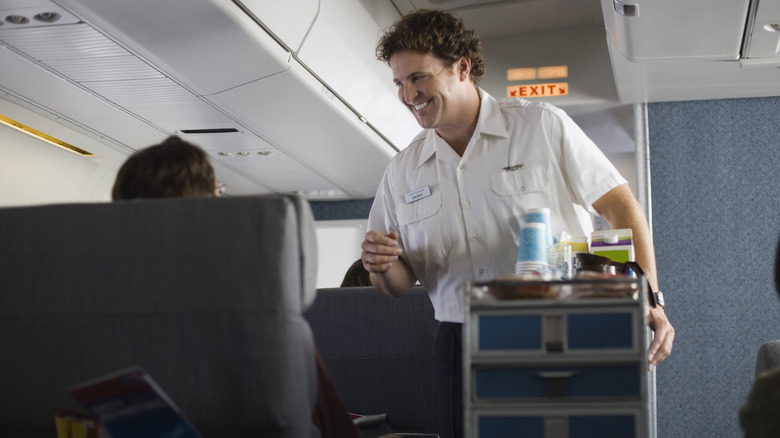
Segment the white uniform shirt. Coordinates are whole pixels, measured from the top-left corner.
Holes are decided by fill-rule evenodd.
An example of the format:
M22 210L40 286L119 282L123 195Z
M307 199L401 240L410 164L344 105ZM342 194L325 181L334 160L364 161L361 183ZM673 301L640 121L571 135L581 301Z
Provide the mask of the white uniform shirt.
M462 158L431 129L424 130L388 166L378 189L369 217L369 229L384 233L397 231L403 258L429 293L437 321L464 322L465 287L466 281L487 281L513 273L517 255L520 231L527 210L536 207L550 207L552 227L557 236L564 230L575 236L589 235L592 230L592 203L610 190L626 181L597 147L563 111L547 104L518 99L506 99L498 102L480 88L481 106L476 128Z

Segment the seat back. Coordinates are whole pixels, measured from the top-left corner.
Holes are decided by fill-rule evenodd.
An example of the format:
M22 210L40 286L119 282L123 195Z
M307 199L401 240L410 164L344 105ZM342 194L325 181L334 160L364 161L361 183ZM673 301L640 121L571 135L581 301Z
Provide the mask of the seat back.
M304 314L314 331L315 342L347 411L360 414L387 414L387 422L396 432L437 433L436 402L435 346L439 323L434 318L434 311L426 291L418 286L405 296L398 298L388 297L372 287L319 288L315 304Z
M315 299L316 245L311 211L303 199L287 196L145 200L98 204L72 204L0 209L0 370L0 423L9 436L26 437L54 436L53 407L80 408L67 393L68 386L138 364L146 369L205 437L300 437L319 436L310 419L316 397L315 355L312 332L301 314Z

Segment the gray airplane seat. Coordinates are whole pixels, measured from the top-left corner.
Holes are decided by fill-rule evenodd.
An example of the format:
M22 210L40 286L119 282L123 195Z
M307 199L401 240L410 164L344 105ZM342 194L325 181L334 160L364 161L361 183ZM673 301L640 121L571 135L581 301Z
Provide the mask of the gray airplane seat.
M348 411L362 415L385 414L387 423L396 434L410 433L434 435L438 430L436 408L435 346L439 323L434 318L434 311L427 292L418 285L408 295L398 298L388 297L372 287L319 288L315 303L304 314L314 332L315 342L338 392Z
M204 437L319 437L311 419L316 397L315 351L311 329L301 314L315 299L316 245L313 222L308 203L296 197L275 195L258 197L167 199L94 204L68 204L0 209L0 377L0 424L4 437L55 437L54 407L83 410L67 392L70 386L135 365L144 368Z

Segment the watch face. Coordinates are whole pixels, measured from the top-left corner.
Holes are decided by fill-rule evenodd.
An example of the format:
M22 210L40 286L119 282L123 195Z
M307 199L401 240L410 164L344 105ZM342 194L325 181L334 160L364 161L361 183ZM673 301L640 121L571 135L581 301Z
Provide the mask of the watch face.
M663 293L659 291L660 292L654 293L656 300L657 305L658 305L661 307L665 307L665 303Z

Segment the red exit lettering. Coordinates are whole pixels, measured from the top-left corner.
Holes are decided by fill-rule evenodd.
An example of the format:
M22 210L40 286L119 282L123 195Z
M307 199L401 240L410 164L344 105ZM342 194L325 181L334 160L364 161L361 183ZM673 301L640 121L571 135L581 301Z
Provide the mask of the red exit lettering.
M553 83L531 84L512 86L507 87L507 97L531 98L538 97L542 97L561 96L568 95L568 83L565 82L561 83Z

